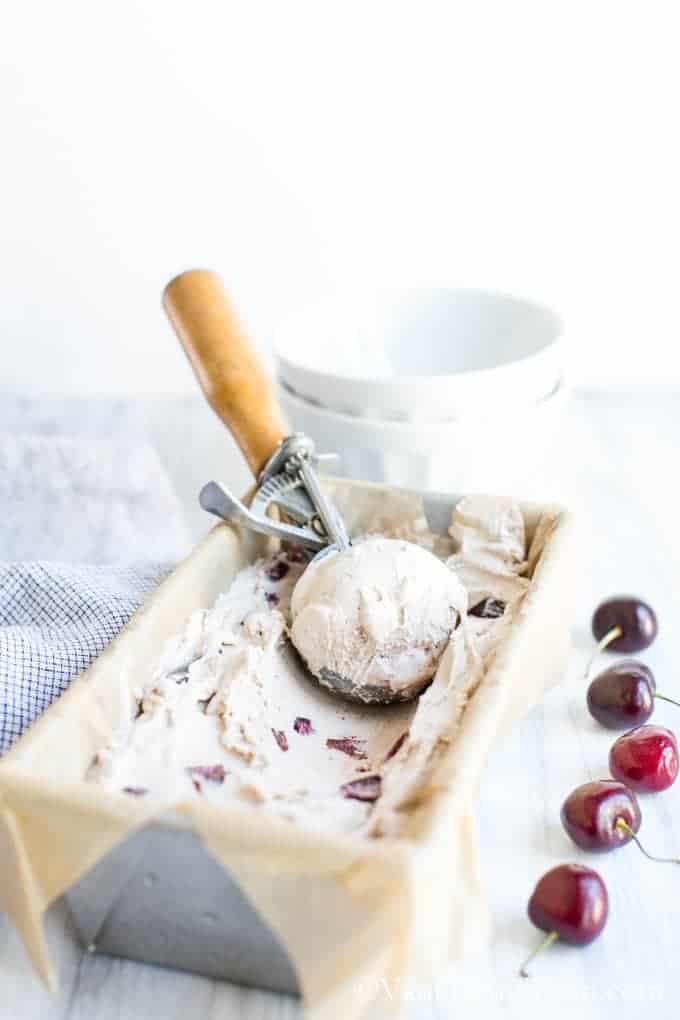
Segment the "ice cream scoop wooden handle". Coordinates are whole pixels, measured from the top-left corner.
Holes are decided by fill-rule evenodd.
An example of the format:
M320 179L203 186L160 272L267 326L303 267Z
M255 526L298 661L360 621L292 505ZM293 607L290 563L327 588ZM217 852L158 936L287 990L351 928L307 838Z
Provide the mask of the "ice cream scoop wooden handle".
M207 270L191 270L178 276L166 286L163 297L164 307L186 353L196 376L212 408L231 431L256 477L279 443L289 433L276 399L273 387L260 358L245 336L219 276Z

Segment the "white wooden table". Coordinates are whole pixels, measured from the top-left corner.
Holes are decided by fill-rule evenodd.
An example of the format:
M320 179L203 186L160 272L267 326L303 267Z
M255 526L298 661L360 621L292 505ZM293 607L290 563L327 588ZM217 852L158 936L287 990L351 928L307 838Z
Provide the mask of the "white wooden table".
M422 1020L450 1016L496 1018L568 1017L635 1020L649 1009L656 1020L678 1016L677 962L680 939L680 867L649 863L632 845L600 858L579 852L565 837L558 820L561 802L574 785L607 775L607 753L613 737L593 722L585 710L583 668L590 649L589 619L596 602L610 594L626 590L648 597L660 617L660 637L645 658L655 670L660 691L680 695L680 640L673 625L680 617L680 537L678 528L680 423L678 392L579 392L572 401L564 432L544 473L529 486L531 495L560 498L579 509L582 523L582 592L574 624L574 649L568 677L498 746L489 763L480 799L483 866L495 920L495 935L487 956L454 969L433 986L409 986L408 1016ZM50 941L63 981L59 996L52 1000L35 980L16 935L0 916L0 1018L10 1020L131 1020L142 1017L260 1018L299 1017L301 1008L292 1000L138 964L82 954L60 906L48 918ZM86 409L49 400L37 408L18 402L3 405L0 427L71 428L108 431L113 427L141 429L151 438L176 487L191 534L196 537L207 525L193 506L198 485L213 473L243 489L248 477L232 446L199 401L159 401L134 405L89 402ZM569 859L590 864L602 872L610 892L610 920L603 936L584 951L557 946L535 961L529 981L517 977L518 965L539 937L525 918L526 901L536 879L548 868ZM643 799L643 836L653 852L680 855L680 781L674 789ZM680 710L660 703L655 716L658 722L680 729Z

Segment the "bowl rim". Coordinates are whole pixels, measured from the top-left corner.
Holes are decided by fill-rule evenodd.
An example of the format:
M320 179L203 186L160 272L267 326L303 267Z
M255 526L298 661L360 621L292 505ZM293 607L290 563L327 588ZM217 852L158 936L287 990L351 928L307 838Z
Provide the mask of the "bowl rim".
M444 373L412 373L394 376L376 375L357 375L344 371L330 371L310 366L292 358L289 352L284 352L280 337L285 330L291 331L295 323L299 323L318 309L340 299L341 291L337 289L323 293L294 315L287 316L274 331L272 349L279 375L283 366L290 368L294 374L299 372L329 381L336 380L360 386L377 385L397 390L416 384L433 384L439 381L450 384L452 380L465 378L471 380L514 369L526 362L537 360L559 347L563 341L565 332L563 318L549 304L508 291L482 287L428 286L380 286L358 288L358 293L367 297L383 295L454 294L492 298L502 303L522 306L526 309L543 316L553 336L537 350L495 365L482 368L473 368Z
M476 417L468 415L432 420L407 420L391 418L377 418L364 415L354 415L338 411L320 404L312 402L292 389L283 379L277 378L276 383L283 391L285 400L302 405L303 410L321 415L330 423L352 429L372 429L413 434L418 431L433 435L449 428L456 429L475 426L482 422L498 420L506 420L504 415L487 414ZM516 409L517 417L524 417L541 411L546 406L565 397L569 389L566 377L563 372L548 393L535 400L520 404Z

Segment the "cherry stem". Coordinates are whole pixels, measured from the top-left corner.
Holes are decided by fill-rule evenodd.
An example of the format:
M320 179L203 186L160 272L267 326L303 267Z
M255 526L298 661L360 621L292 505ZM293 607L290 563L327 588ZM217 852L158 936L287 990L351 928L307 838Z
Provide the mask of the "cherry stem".
M527 958L520 969L519 974L525 978L529 976L527 969L526 969L533 959L542 951L550 947L559 937L559 933L556 931L550 931L543 940L531 953Z
M674 700L660 693L654 692L654 697L664 701L672 704L680 708L680 702Z
M598 655L608 647L614 641L623 636L623 630L620 625L616 625L607 632L599 642L588 662L585 673L585 678L587 681L594 662Z
M623 819L619 818L615 823L615 827L627 833L633 840L644 855L649 859L656 862L680 864L680 859L659 857L651 854L645 849L632 827Z

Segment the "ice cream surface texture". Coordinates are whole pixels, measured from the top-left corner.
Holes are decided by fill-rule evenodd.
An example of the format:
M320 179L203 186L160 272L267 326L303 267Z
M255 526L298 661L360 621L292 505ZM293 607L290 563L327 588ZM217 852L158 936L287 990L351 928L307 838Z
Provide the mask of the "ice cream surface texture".
M470 496L457 503L448 539L432 535L422 518L382 536L358 537L349 556L339 553L310 566L294 548L244 567L211 609L195 609L181 634L169 641L151 675L137 677L130 696L128 685L121 685L126 722L94 758L87 777L106 788L137 797L158 794L180 801L198 796L218 805L236 801L254 811L268 811L291 823L328 832L353 832L372 837L402 834L411 809L439 757L454 739L463 714L519 610L528 585L523 515L513 501ZM415 700L387 706L366 704L333 695L312 679L288 637L294 635L305 658L334 662L345 675L392 683L435 672L431 683ZM332 622L337 611L365 631L353 646L335 642Z
M291 640L316 678L354 699L367 702L390 700L406 700L419 693L435 673L440 658L454 630L467 609L467 592L454 573L429 551L405 540L369 537L340 552L332 552L309 565L293 591Z

